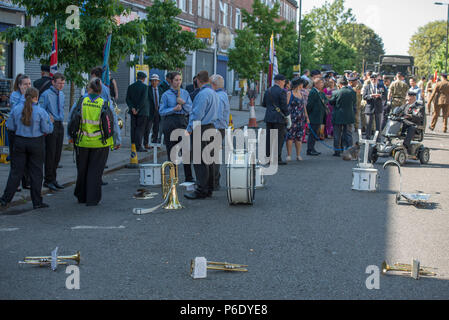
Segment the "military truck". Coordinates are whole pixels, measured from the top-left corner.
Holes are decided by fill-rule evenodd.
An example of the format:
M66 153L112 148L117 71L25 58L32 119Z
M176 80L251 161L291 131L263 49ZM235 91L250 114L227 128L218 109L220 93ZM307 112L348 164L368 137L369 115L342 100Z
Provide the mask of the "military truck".
M402 72L407 79L416 75L417 68L414 65L414 56L389 55L381 55L379 59L379 64L376 64L376 72L382 75L385 75L389 78L393 79L398 72Z

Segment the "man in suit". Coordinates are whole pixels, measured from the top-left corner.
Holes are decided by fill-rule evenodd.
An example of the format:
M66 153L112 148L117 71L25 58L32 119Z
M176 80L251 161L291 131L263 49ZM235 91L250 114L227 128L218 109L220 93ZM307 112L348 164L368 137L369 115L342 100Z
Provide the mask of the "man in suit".
M447 74L441 74L441 81L437 84L432 93L427 104L428 106L428 110L430 110L430 105L435 98L434 107L434 111L432 120L431 124L429 128L434 131L441 109L443 113L443 132L447 132L448 125L449 109L449 83Z
M337 83L339 90L335 92L330 101L330 104L334 106L332 116L332 121L334 129L334 156L339 157L343 147L350 148L352 145L352 126L355 122L355 116L354 112L357 107L357 101L356 92L348 86L348 80L345 78L340 78Z
M286 165L287 163L282 160L282 151L286 130L286 124L285 117L289 115L287 100L287 94L284 88L286 81L285 75L279 74L274 77L275 84L265 92L263 100L263 105L266 109L266 112L264 120L266 124L267 135L266 146L266 153L267 157L271 157L271 143L270 130L278 130L278 135L277 147L278 149L278 165Z
M152 143L160 143L159 130L160 119L159 108L161 99L163 92L162 88L159 86L160 80L158 74L153 74L150 79L151 85L148 90L149 102L149 117L145 128L144 137L144 145L146 149L149 149L149 139L150 131L152 128Z
M310 92L308 97L307 108L307 112L309 116L309 120L310 122L309 127L311 132L309 133L307 145L307 155L312 156L317 156L321 154L315 150L315 144L317 139L319 139L318 134L321 125L327 109L326 105L327 103L327 98L323 92L324 84L324 80L321 78L315 78L314 80L313 87Z
M381 125L383 109L383 98L386 94L385 90L383 86L379 87L378 82L378 75L374 73L370 77L370 81L364 86L362 95L364 100L366 101L365 112L367 125L366 132L366 139L370 139L373 135L373 122L375 122L376 130L381 131ZM380 136L378 138L380 141Z
M148 86L144 82L146 78L146 74L142 72L137 72L137 81L133 84L128 87L127 92L126 98L126 102L129 108L129 112L131 119L131 143L136 145L136 152L147 152L147 150L142 147L142 140L144 132L148 119L149 115L149 111Z

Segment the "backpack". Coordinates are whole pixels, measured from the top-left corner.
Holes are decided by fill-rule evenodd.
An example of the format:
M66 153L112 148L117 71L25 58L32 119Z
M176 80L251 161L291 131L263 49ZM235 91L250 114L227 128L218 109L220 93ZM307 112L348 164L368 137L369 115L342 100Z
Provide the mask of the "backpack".
M109 105L109 101L105 101L102 108L100 118L100 130L102 134L102 140L103 144L107 144L106 140L114 136L114 116L112 111Z
M67 128L69 137L76 143L80 137L80 133L82 120L82 112L81 108L83 100L84 97L80 97L73 111L69 120Z

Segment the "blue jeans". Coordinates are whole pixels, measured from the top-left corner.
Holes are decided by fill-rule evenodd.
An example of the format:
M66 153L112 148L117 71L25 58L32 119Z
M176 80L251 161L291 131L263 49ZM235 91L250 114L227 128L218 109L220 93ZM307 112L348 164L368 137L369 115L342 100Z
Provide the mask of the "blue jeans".
M353 142L352 135L352 125L350 124L342 125L334 124L334 148L335 153L339 153L343 151L344 151L345 148L349 148L352 147Z

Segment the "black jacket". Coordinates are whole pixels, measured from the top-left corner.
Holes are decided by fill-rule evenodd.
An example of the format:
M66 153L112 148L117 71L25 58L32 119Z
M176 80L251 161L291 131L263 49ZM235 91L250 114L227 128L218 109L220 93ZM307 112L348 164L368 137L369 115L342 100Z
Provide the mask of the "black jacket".
M381 114L383 111L383 98L386 94L385 88L383 86L379 88L373 88L372 84L370 82L369 84L365 85L363 89L362 96L365 101L366 101L365 114ZM371 97L373 96L371 95L375 93L374 91L375 91L379 94L381 94L381 97L377 98Z
M37 89L39 90L39 96L48 89L52 86L52 78L50 77L45 76L33 82L33 86Z
M139 116L149 116L150 111L149 102L148 86L144 83L139 80L133 84L128 87L126 98L126 102L129 108L129 113L132 114L132 109L135 108Z
M148 87L149 105L150 106L149 113L149 119L152 120L153 120L155 115L158 114L159 110L156 111L156 109L154 101L154 89L151 85ZM158 93L158 106L160 107L161 98L163 94L163 89L159 86L157 87Z
M287 100L287 92L281 88L277 85L275 85L270 88L266 90L263 100L263 107L267 108L264 121L267 123L278 123L285 124L284 116L288 116L289 114ZM282 114L275 109L278 107L282 113Z

